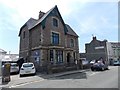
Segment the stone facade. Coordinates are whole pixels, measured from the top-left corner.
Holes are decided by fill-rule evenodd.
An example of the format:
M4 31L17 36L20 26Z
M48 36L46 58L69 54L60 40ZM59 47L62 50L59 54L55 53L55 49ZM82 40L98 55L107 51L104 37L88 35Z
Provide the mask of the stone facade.
M93 40L89 43L85 44L86 55L86 59L90 61L93 60L97 60L101 58L101 56L104 60L108 60L107 55L107 51L106 44L107 40L101 41L96 39L98 38L94 37L93 36Z
M38 20L36 20L32 18L27 21L21 28L19 33L20 39L20 47L19 56L25 58L26 61L31 61L35 64L37 71L48 71L51 69L56 69L60 70L60 68L66 69L67 67L71 67L75 66L76 68L75 61L78 60L79 60L79 53L78 40L78 36L69 25L65 24L63 20L57 7L58 6L55 6L46 13L40 11Z

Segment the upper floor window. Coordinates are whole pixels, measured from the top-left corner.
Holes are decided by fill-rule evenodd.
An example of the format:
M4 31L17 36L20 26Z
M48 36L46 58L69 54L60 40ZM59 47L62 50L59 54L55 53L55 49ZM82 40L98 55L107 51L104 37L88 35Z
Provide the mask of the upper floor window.
M23 40L25 37L25 30L23 33Z
M70 41L70 46L73 47L74 47L74 40L72 38Z
M57 33L52 32L52 44L57 45L59 44L59 34Z
M58 27L58 20L55 18L53 18L53 26Z

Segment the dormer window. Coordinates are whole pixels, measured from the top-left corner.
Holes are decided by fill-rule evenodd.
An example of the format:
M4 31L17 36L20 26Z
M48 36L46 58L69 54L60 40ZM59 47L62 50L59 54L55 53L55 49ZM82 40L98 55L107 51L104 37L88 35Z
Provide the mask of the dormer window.
M58 27L58 20L55 18L53 18L53 26Z

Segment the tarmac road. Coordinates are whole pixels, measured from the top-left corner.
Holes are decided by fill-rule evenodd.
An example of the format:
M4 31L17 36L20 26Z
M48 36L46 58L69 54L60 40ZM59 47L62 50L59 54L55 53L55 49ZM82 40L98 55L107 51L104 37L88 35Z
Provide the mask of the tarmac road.
M118 88L118 66L110 66L110 70L102 71L88 71L75 73L69 74L64 74L62 75L49 78L44 78L43 80L43 78L39 76L39 80L37 76L33 76L35 77L32 79L36 79L34 81L25 83L17 84L18 85L12 84L8 87L11 88ZM27 80L31 77L26 77L26 81Z

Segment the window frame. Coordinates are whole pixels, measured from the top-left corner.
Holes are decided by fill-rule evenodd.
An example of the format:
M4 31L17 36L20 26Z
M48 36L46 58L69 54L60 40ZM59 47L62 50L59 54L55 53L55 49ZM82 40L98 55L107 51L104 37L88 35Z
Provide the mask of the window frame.
M55 52L56 64L60 64L63 63L63 51L61 50L55 50L56 54Z
M54 50L52 48L50 51L50 60L51 64L54 64Z
M51 44L54 45L59 45L60 41L60 34L55 32L51 32ZM55 36L55 34L56 34L56 35ZM57 37L57 35L58 35L58 36ZM57 41L57 42L56 43L56 41Z
M70 41L70 47L74 47L75 46L74 42L75 42L73 38L71 38Z
M54 17L52 17L52 26L55 27L59 27L59 22L58 18Z

